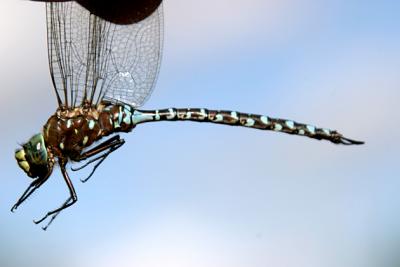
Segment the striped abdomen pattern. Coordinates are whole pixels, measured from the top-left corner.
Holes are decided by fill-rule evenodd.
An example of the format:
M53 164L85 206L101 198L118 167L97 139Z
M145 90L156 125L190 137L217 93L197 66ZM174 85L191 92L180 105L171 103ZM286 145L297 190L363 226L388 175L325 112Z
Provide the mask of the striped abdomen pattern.
M137 125L141 123L163 121L188 121L205 122L236 126L240 126L263 130L268 130L309 137L320 140L327 140L337 144L362 144L363 142L352 140L344 137L336 131L324 128L319 128L311 125L299 123L291 120L273 118L263 115L259 115L239 112L235 111L219 110L211 110L203 108L172 108L156 110L137 110L127 105L118 105L111 107L114 111L113 119L114 131L129 131Z

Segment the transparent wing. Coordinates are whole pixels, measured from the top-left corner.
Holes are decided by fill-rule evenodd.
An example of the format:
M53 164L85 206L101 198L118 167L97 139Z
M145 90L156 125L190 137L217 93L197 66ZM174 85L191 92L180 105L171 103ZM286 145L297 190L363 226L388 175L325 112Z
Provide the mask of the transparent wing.
M119 25L108 22L92 14L74 1L68 2L55 2L46 4L47 17L48 47L50 71L59 106L76 107L87 101L91 104L97 104L104 99L114 102L124 102L137 107L142 105L151 93L157 77L160 65L163 36L163 22L162 5L149 17L137 23L126 25Z

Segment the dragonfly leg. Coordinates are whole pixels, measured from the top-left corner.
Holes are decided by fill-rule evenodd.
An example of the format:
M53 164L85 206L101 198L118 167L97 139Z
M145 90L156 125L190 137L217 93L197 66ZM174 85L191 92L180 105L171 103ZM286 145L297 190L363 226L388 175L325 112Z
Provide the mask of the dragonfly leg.
M77 196L75 190L67 172L65 166L66 168L66 160L62 159L60 161L60 166L62 174L67 185L69 190L70 196L60 207L52 211L50 211L42 218L39 220L33 222L36 224L38 224L42 222L50 216L53 215L53 216L49 222L46 226L41 229L46 230L47 228L53 221L61 211L69 207L74 204L77 200Z
M61 210L59 211L54 214L53 215L49 221L46 226L42 227L42 228L45 232L47 229L52 223L56 217L60 214ZM66 205L69 201L71 201L72 198L70 196L63 204L62 206Z
M81 166L77 168L72 168L73 171L77 171L82 169L86 167L92 163L98 161L93 168L91 172L87 178L83 179L81 179L81 182L87 182L92 176L96 170L107 157L113 152L122 146L125 142L122 138L121 140L119 135L117 135L113 137L100 144L94 148L90 150L83 153L76 161L80 161L85 160L101 153L106 150L106 152L96 157L91 159L87 162Z
M105 150L114 144L114 143L119 141L122 140L119 135L116 135L101 143L95 147L81 154L78 160L85 160Z
M33 181L24 192L18 200L11 209L11 212L14 212L19 206L21 204L35 191L40 187L47 181L50 176L51 172L50 172L43 178L39 178Z

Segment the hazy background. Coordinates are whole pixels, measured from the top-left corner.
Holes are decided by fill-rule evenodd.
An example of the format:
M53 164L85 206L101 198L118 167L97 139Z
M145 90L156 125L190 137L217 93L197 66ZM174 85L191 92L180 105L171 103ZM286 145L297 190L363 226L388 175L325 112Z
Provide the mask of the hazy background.
M48 71L44 4L15 0L2 0L0 4L0 119L1 123L0 156L0 267L91 267L115 266L124 267L262 267L400 267L400 173L399 169L400 29L400 2L392 0L371 1L343 0L322 1L306 0L207 0L201 1L165 0L165 42L162 66L156 89L144 108L195 107L231 109L293 119L339 130L349 137L366 141L366 145L348 147L282 134L246 129L191 123L159 123L140 126L132 133L124 136L127 143L107 160L87 184L78 182L86 173L71 173L79 199L78 204L62 213L46 233L31 222L58 206L67 198L68 192L57 168L50 180L13 215L9 210L31 180L17 167L13 154L18 145L37 133L56 108L56 100L52 90Z

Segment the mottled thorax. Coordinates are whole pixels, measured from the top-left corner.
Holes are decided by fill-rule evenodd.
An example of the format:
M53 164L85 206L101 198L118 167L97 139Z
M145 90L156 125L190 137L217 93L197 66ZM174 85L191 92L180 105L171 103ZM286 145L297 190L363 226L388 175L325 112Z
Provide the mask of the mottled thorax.
M115 105L104 103L96 107L85 105L72 109L59 109L54 115L50 117L43 129L43 133L46 143L52 150L56 156L66 155L72 159L81 154L82 150L91 145L103 137L118 132L130 132L135 126L132 122L132 116L133 108L127 105Z

